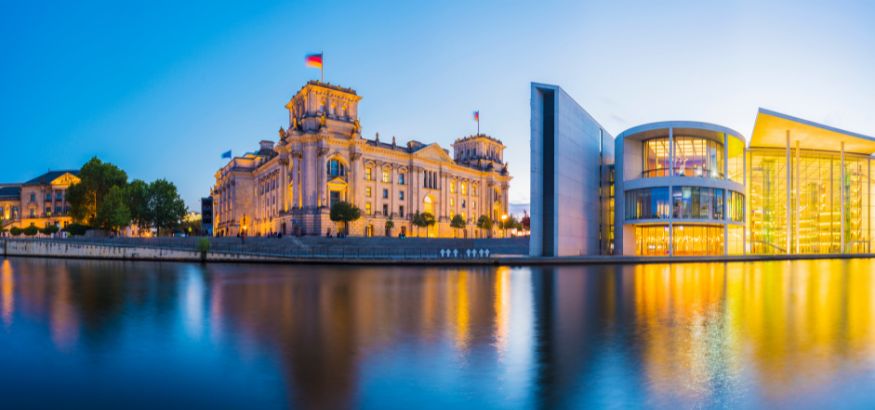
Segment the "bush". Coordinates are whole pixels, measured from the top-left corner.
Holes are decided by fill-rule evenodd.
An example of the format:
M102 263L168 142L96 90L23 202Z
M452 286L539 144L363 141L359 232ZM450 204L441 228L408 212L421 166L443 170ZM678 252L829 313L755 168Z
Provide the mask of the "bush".
M28 236L34 236L38 233L39 229L34 225L32 224L25 229L24 228L23 233Z
M88 226L83 224L75 223L71 223L66 226L63 230L72 236L82 236L91 228Z
M196 244L197 249L200 254L202 261L206 261L206 256L210 249L211 245L209 238L199 238Z
M10 234L14 236L18 236L22 234L22 230L18 227L12 227L10 230Z
M58 232L59 228L55 225L50 224L45 227L39 230L39 232L45 235L51 235Z

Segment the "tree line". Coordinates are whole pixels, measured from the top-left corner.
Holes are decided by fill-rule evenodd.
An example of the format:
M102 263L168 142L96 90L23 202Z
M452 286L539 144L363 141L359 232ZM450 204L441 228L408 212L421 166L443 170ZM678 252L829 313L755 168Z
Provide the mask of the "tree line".
M150 183L138 179L128 182L127 173L112 163L104 162L95 157L84 164L78 175L80 182L69 187L67 193L67 200L71 208L71 216L78 226L72 227L71 231L94 228L117 233L121 229L130 225L135 225L141 229L155 228L158 235L178 227L186 214L187 209L174 184L164 179L158 179Z
M495 226L501 229L521 229L528 230L530 227L530 218L526 213L521 220L517 220L513 215L509 215L503 220L493 220L485 215L481 215L474 224L483 231L489 231ZM361 216L361 211L355 204L344 201L338 201L330 208L330 220L337 222L342 222L344 225L344 230L348 235L349 223L358 220ZM418 228L427 228L436 224L436 219L434 215L428 212L417 212L411 215L411 223ZM459 229L464 229L468 223L461 214L456 214L451 218L450 225L457 234ZM394 222L390 216L385 223L385 229L388 234L394 227Z

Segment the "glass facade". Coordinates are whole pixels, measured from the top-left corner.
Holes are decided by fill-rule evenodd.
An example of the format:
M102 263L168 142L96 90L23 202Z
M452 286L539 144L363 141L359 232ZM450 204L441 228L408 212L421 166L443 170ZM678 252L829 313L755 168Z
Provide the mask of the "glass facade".
M674 163L675 175L683 176L696 177L724 178L724 153L723 144L706 138L690 136L674 136Z
M642 177L658 177L669 176L670 162L669 137L665 136L650 139L643 142L642 160L643 158Z
M750 176L748 185L750 194L750 252L756 254L780 254L789 252L796 254L839 253L859 253L870 252L870 232L872 201L869 157L845 154L843 174L841 153L790 149L789 168L786 149L752 149L750 153Z
M724 226L674 224L671 228L667 225L635 226L635 238L636 254L642 256L669 256L669 243L670 241L673 255L680 256L707 255L724 255Z
M669 192L667 187L660 187L656 188L627 191L625 201L625 220L650 219L668 219L670 215L670 209Z
M701 187L673 187L672 192L672 214L674 219L699 219L722 220L724 216L724 190Z

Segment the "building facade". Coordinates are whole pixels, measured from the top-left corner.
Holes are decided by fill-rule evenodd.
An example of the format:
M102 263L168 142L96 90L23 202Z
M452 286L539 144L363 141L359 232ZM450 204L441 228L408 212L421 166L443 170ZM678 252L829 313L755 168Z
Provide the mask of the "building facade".
M594 231L593 221L603 221L606 215L613 215L613 227L601 222L602 231L614 233L604 239L611 244L597 248L600 254L651 256L732 255L749 254L846 254L873 253L873 214L875 198L872 170L875 138L760 108L749 144L739 132L711 123L675 121L646 124L622 132L613 143L616 151L596 150L606 134L594 119L555 86L532 84L532 231L530 250L535 256L593 254L591 250L575 253L582 241ZM564 251L549 253L545 244ZM591 182L588 186L576 182L577 177ZM600 185L594 187L595 175L601 175ZM616 152L615 165L606 157ZM561 158L568 153L579 161ZM566 217L556 217L567 208ZM563 175L571 170L576 176ZM563 221L558 229L556 220Z
M740 133L725 127L706 123L676 121L641 125L621 133L616 140L617 160L616 171L616 208L622 211L616 213L617 254L653 256L742 254L744 249L744 141Z
M531 88L532 117L531 122L531 213L530 256L566 256L610 254L613 246L613 216L611 176L614 153L613 138L601 125L558 86L534 83Z
M216 183L212 190L215 234L220 236L285 234L304 235L336 234L344 226L330 220L330 206L340 201L353 202L362 212L361 218L349 225L349 234L357 236L391 236L470 237L491 236L499 230L484 231L477 228L476 222L482 215L496 221L508 213L508 189L511 178L503 158L504 145L498 140L482 134L457 139L453 145L453 155L438 145L411 141L400 145L393 136L390 141L381 141L378 133L373 140L362 137L357 106L361 98L354 90L311 80L299 90L285 106L289 115L288 130L280 128L278 143L262 140L257 151L233 158L216 173ZM435 217L436 223L428 228L418 228L412 225L412 214L426 212ZM449 223L456 214L466 222L463 228L452 228ZM387 229L387 221L392 221L393 228Z
M67 190L70 186L79 182L78 170L61 170L47 172L24 183L20 183L0 185L0 223L4 229L9 229L13 227L26 228L32 225L38 228L43 228L49 225L56 225L61 229L73 221L69 215L70 206L67 200Z

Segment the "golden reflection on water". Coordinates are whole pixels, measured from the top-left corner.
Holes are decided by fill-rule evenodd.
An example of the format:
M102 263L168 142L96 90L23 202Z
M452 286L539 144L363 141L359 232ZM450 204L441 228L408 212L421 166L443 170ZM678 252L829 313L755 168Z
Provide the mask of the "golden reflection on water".
M0 302L0 315L5 326L8 327L12 324L12 319L14 307L14 281L11 263L8 259L4 259L0 268L0 298L2 298L2 302Z
M751 399L746 404L785 404L797 397L815 396L855 369L871 373L875 367L875 283L872 259L785 262L669 264L605 267L439 269L435 268L356 268L225 265L141 264L84 261L25 261L15 267L6 259L0 268L0 314L7 329L20 318L46 324L58 350L69 350L81 341L112 350L112 334L123 334L130 322L151 332L175 328L161 321L182 320L183 340L208 340L252 363L259 354L270 353L287 387L290 405L319 408L354 407L373 374L386 375L383 364L399 360L425 383L438 383L431 373L445 375L443 391L453 391L499 379L509 387L499 394L525 401L528 394L545 397L545 407L588 407L568 397L592 398L596 391L620 392L652 406L710 407L716 396ZM606 381L601 376L622 377Z
M829 382L836 372L850 363L872 360L875 355L875 305L871 260L825 260L824 261L711 264L645 265L635 267L635 304L644 346L643 358L648 380L653 393L669 400L679 399L689 403L706 398L713 391L718 380L725 387L739 387L755 376L758 390L766 400L779 400L793 394L815 393Z

